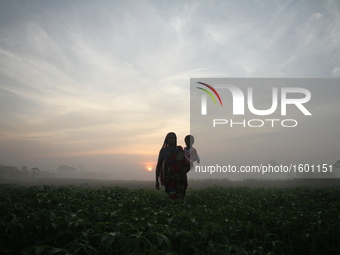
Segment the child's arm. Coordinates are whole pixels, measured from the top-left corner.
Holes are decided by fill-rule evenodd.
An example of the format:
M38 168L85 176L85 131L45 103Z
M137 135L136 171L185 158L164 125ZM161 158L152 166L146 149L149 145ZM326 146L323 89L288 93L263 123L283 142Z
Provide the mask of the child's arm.
M200 163L200 159L198 155L197 150L194 148L192 148L192 153L194 157L194 161L197 161L198 165Z

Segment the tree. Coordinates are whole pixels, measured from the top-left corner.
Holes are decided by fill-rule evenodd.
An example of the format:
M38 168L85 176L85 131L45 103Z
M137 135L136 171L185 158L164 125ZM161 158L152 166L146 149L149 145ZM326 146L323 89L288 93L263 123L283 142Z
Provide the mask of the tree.
M40 169L36 167L32 168L31 169L31 173L32 171L33 178L37 178L38 177L40 173Z

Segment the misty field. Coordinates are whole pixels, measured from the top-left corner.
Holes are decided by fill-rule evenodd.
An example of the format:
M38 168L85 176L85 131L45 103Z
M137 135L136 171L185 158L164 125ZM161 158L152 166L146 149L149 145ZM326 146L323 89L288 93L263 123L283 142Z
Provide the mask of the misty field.
M36 186L28 187L12 185L0 185L0 254L340 254L340 187L257 188L253 189L244 187L213 187L188 191L185 201L170 201L164 192L145 189L130 189L115 187L96 188L69 186Z

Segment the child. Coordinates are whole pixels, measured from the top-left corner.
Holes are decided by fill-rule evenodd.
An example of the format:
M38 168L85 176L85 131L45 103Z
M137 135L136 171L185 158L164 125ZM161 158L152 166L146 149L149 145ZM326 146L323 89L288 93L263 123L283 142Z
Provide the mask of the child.
M198 165L200 163L200 159L197 153L197 150L193 147L192 146L194 143L194 138L192 135L188 135L184 138L187 147L184 148L185 155L186 159L190 162L190 167L188 171L193 168L193 162L197 161Z

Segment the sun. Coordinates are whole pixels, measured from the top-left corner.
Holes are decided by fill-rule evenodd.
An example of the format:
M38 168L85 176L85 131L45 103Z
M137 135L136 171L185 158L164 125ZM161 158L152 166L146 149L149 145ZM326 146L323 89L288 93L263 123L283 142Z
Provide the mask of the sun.
M144 171L150 172L154 171L154 167L155 163L154 162L150 160L150 161L141 162L141 166Z

